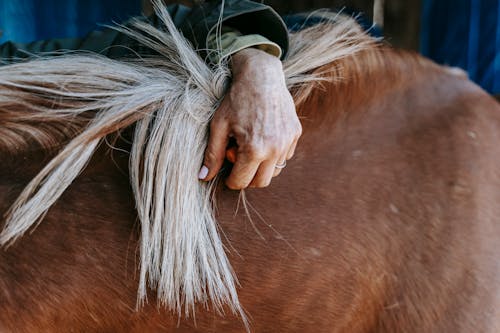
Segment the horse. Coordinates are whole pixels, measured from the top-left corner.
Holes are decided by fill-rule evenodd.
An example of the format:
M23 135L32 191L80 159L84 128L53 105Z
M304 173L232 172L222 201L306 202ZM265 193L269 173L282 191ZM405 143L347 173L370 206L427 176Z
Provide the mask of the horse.
M291 56L284 73L308 62L307 76L302 69L289 76L303 130L295 157L267 189L246 189L242 195L215 182L208 191L225 251L231 264L242 312L234 311L235 303L213 304L209 287L183 316L165 306L152 283L144 292L142 303L137 300L137 286L141 279L141 242L140 209L133 184L130 180L134 121L124 121L103 130L104 144L97 145L53 205L30 223L37 226L12 242L0 252L0 332L240 332L392 332L498 332L500 328L500 262L497 255L500 238L500 172L498 168L500 152L500 108L497 102L473 83L460 70L440 66L416 54L395 49L360 35L358 26L338 39L322 30L303 30L292 42ZM96 95L75 96L84 89L71 83L54 88L49 81L34 80L27 89L28 77L16 84L1 78L0 90L22 98L17 102L0 97L0 133L0 211L5 212L3 223L8 230L13 204L44 167L59 156L61 148L87 129L97 114L67 115L61 112L48 119L46 109L86 108ZM323 63L316 61L329 51L303 48L329 39L350 50ZM71 90L73 98L36 99L42 94L55 92ZM25 75L43 66L39 64L24 63L10 68ZM353 38L367 42L353 49ZM33 192L44 186L43 181L35 184ZM116 128L122 129L121 134L110 137ZM105 59L97 59L98 64L108 65ZM302 81L297 86L291 78Z

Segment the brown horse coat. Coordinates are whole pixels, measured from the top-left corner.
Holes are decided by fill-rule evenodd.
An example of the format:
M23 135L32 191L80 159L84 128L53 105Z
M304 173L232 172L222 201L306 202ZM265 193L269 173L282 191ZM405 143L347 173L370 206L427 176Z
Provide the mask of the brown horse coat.
M331 65L334 70L330 75L344 78L313 90L299 108L304 133L297 149L296 156L269 188L245 191L253 225L241 205L236 215L239 194L221 187L217 188L218 218L230 259L240 283L239 297L255 332L500 332L500 223L500 108L497 102L457 72L434 64L416 55L383 47L368 50ZM61 198L33 233L26 235L0 254L0 332L243 332L244 328L239 318L218 313L199 305L195 317L179 319L167 311L157 308L153 293L144 308L136 311L138 234L133 199L127 175L127 154L103 147L84 172ZM25 185L48 160L43 153L35 150L0 156L0 211L6 211Z

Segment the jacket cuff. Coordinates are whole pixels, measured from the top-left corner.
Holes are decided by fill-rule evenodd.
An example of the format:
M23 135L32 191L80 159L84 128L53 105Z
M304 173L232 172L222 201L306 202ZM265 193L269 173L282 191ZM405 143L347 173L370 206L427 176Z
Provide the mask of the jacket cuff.
M242 35L239 31L229 28L224 28L220 38L217 37L215 33L211 34L207 39L207 44L208 48L207 52L209 59L212 63L218 63L222 60L241 50L251 47L255 47L279 58L281 57L282 53L281 49L278 44L275 43L260 35L255 34L247 35Z

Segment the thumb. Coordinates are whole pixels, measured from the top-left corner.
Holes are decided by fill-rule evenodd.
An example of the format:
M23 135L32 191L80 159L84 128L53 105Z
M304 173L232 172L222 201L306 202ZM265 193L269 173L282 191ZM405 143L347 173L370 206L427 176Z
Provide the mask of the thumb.
M198 177L200 180L209 181L213 179L217 174L222 166L225 156L225 151L229 141L229 127L226 121L214 121L210 124L210 131L208 145L205 152L204 163L200 170Z

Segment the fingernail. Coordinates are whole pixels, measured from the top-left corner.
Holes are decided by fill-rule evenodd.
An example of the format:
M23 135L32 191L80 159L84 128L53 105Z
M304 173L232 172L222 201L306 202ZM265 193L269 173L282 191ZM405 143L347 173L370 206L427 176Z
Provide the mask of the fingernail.
M198 177L200 179L205 179L207 176L209 172L209 169L205 166L203 165L201 169L200 170Z

